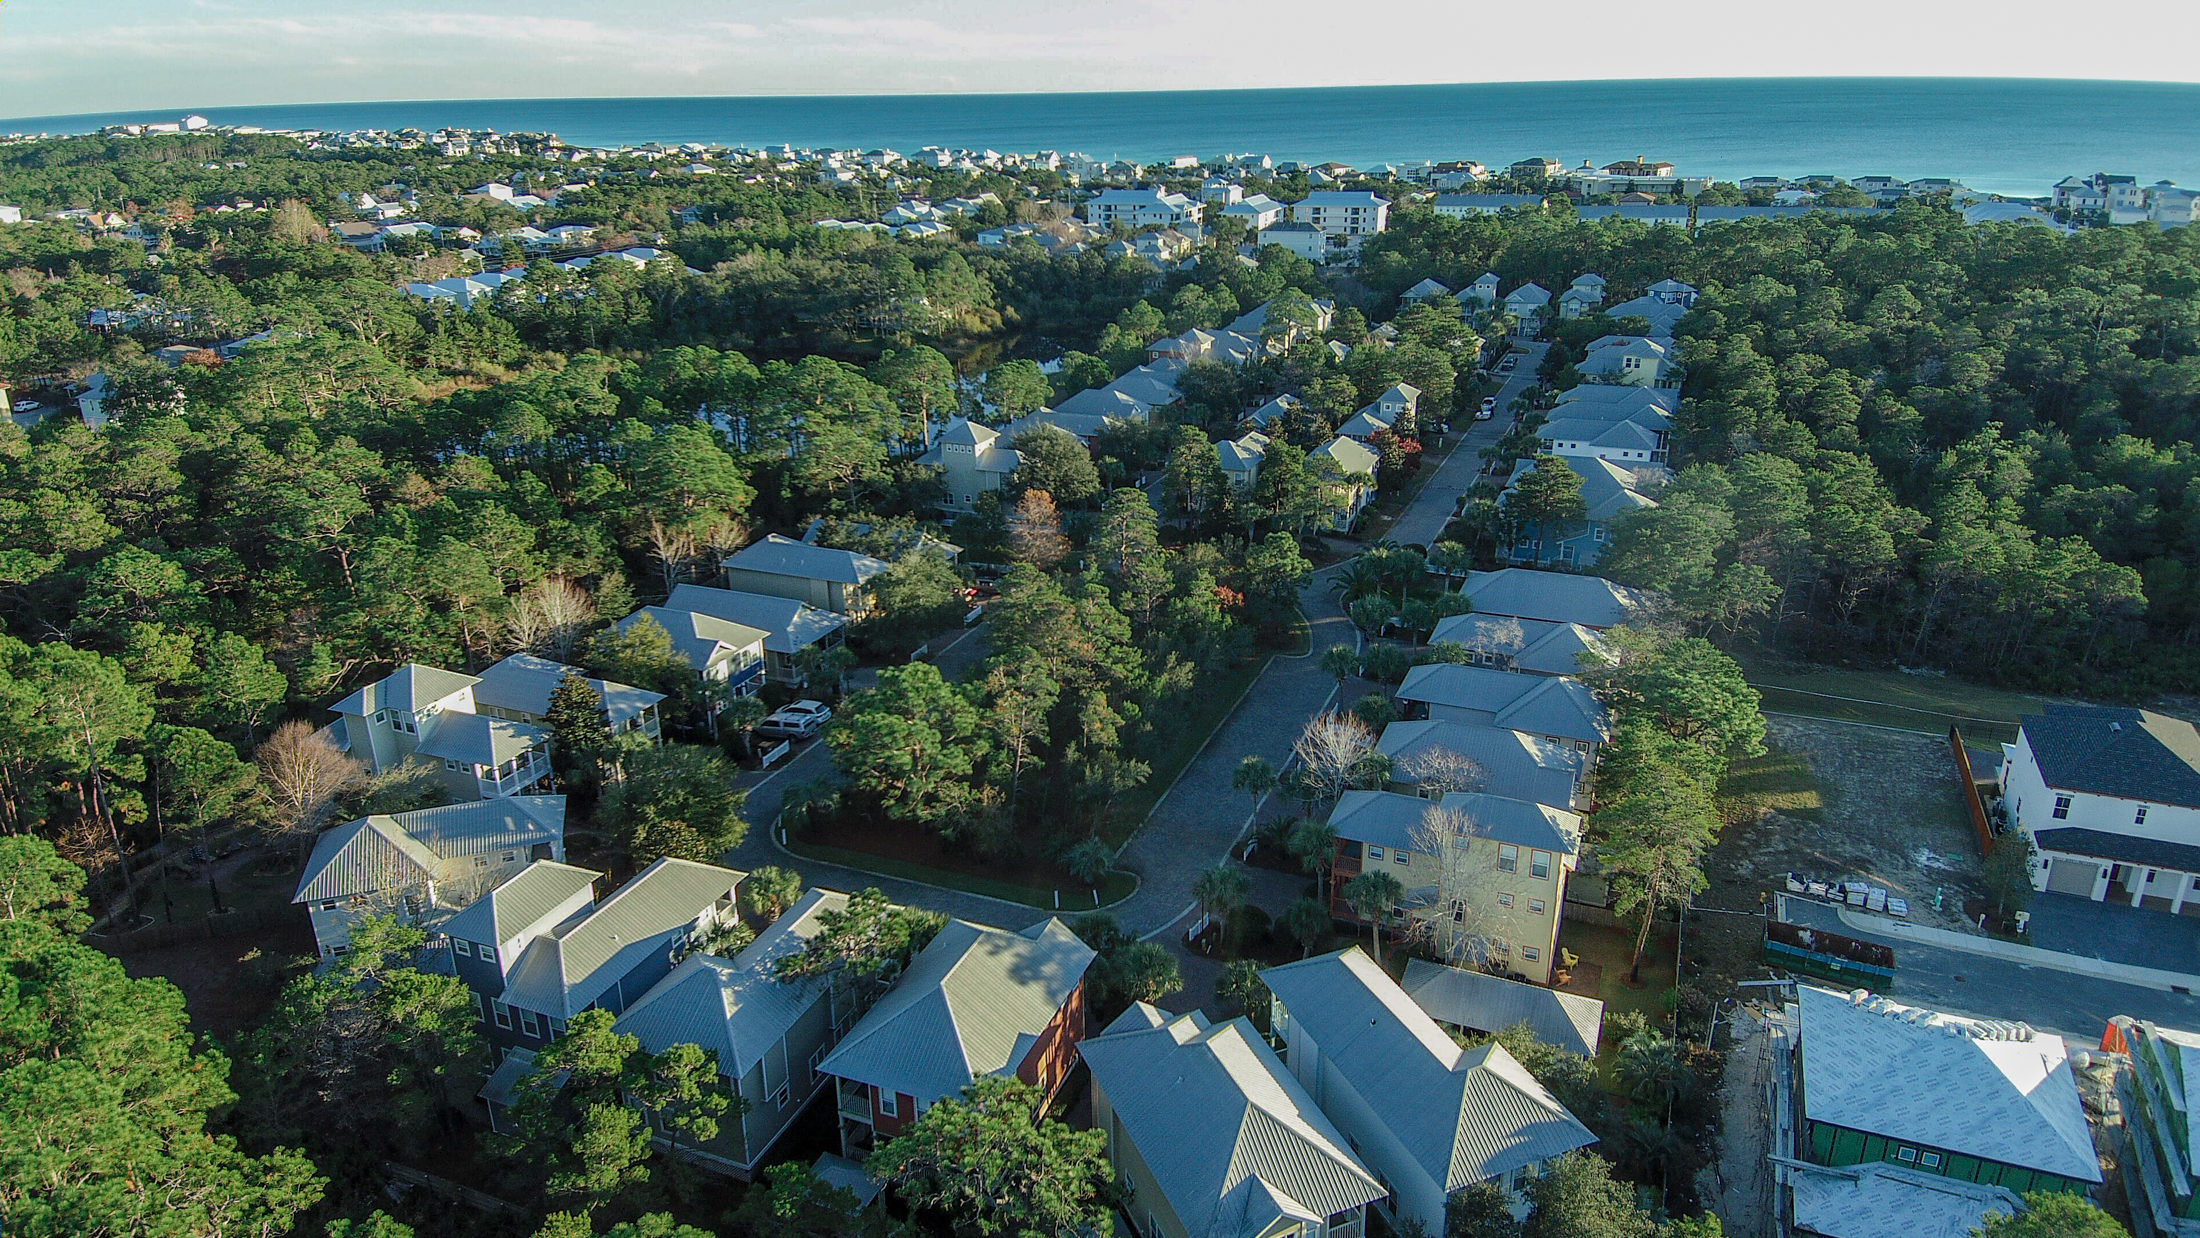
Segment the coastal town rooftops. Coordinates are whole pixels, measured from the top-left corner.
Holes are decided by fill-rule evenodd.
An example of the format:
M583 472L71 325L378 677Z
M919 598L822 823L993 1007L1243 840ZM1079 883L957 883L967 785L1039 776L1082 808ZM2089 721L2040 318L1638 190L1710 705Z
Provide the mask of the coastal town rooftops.
M723 1073L738 1079L795 1026L830 980L823 975L783 981L775 971L778 959L800 952L821 929L823 913L844 909L848 900L845 894L812 888L732 959L697 952L688 957L617 1019L617 1031L636 1036L646 1052L662 1052L676 1044L692 1044L715 1051Z
M1596 1055L1601 1034L1602 1001L1480 972L1455 968L1422 959L1410 959L1401 986L1423 1010L1440 1023L1489 1034L1523 1024L1541 1042L1591 1058Z
M1258 1238L1283 1221L1319 1223L1389 1194L1350 1151L1344 1138L1244 1017L1213 1025L1199 1011L1172 1017L1144 1003L1136 1003L1100 1035L1084 1041L1079 1049L1116 1119L1188 1231L1203 1238Z
M308 902L389 889L416 873L422 879L434 879L442 861L562 841L566 806L565 796L511 796L391 814L373 814L334 827L317 838L292 902Z
M1797 990L1800 1090L1806 1120L2087 1182L2102 1181L2098 1161L2063 1039L2016 1024L1974 1020L1908 1006L1860 990L1846 994L1801 984Z
M2200 732L2191 723L2149 710L2083 705L2051 705L2042 713L2020 718L2023 741L2029 746L2042 780L2051 788L2188 807L2200 807Z
M891 566L885 561L853 551L812 545L775 534L771 534L727 558L723 564L729 569L859 585Z
M449 697L480 682L476 677L409 662L377 682L366 685L329 707L333 712L357 716L370 715L384 709L411 712Z
M567 674L581 674L576 668L528 653L516 653L485 669L474 688L477 704L537 716L546 716L553 691ZM583 680L600 697L612 728L616 729L664 699L663 694L583 675Z
M845 627L846 617L791 598L742 592L688 583L677 584L665 603L670 609L691 611L766 632L764 646L768 651L790 656Z
M705 915L722 906L727 908L743 872L666 856L654 863L592 908L528 942L508 975L503 1001L561 1021L596 1003L613 986L646 958L675 948Z
M897 983L863 1017L818 1068L825 1073L912 1096L920 1108L942 1097L956 1095L978 1077L1016 1068L1082 980L1096 953L1051 916L1018 934L954 919L919 953Z
M1324 1066L1338 1071L1365 1102L1381 1105L1377 1117L1445 1193L1594 1143L1597 1139L1502 1047L1494 1042L1464 1051L1371 959L1355 945L1342 951L1269 969L1260 974L1295 1029L1303 1029L1320 1048Z
M1479 613L1578 624L1599 631L1628 622L1648 609L1649 595L1598 577L1520 568L1508 568L1469 574L1462 590Z

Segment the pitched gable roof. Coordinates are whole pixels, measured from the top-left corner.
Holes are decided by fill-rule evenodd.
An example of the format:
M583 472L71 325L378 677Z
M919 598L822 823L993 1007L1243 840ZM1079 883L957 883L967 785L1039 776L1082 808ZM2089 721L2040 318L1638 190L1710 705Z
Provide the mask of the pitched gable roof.
M1417 781L1413 772L1415 759L1425 753L1444 751L1468 758L1481 768L1484 791L1496 795L1569 809L1574 804L1584 758L1578 753L1542 739L1506 728L1470 722L1427 720L1389 723L1378 741L1376 749L1394 761L1393 781L1409 785Z
M485 669L475 687L476 704L537 716L547 715L551 696L566 674L581 674L585 683L596 692L614 729L663 700L663 694L591 677L573 667L528 653L516 653Z
M646 615L669 633L674 650L699 672L705 671L721 647L736 650L762 645L769 634L763 630L698 612L650 605L621 620L616 626L623 632Z
M544 859L530 864L444 923L440 931L446 936L480 945L494 945L503 963L506 950L570 915L576 901L585 906L599 872Z
M422 728L418 752L425 756L458 762L463 766L500 766L548 743L549 731L535 725L477 714L446 711L436 717L432 725Z
M845 908L847 895L812 888L732 959L699 953L690 955L617 1019L617 1031L638 1036L644 1050L658 1054L676 1044L694 1044L715 1052L722 1072L737 1080L775 1046L830 987L830 979L818 975L785 982L775 973L776 960L798 952L821 930L821 913Z
M660 859L586 913L528 942L508 976L503 1001L557 1019L567 1019L599 1001L610 988L649 956L676 947L705 915L727 899L745 874L738 871L669 857Z
M1280 1217L1325 1219L1389 1194L1348 1149L1345 1140L1245 1018L1213 1025L1198 1011L1171 1019L1142 1002L1079 1048L1120 1124L1189 1232L1208 1238L1236 1238L1260 1234Z
M1468 971L1420 959L1410 959L1400 987L1434 1020L1472 1031L1494 1033L1524 1023L1538 1041L1591 1058L1598 1052L1603 1002L1477 971Z
M845 626L847 618L794 599L685 583L675 586L665 605L670 609L690 611L766 632L765 649L790 656Z
M365 686L330 707L333 712L358 716L370 715L382 709L394 709L411 712L457 693L479 682L475 677L409 662L377 682Z
M1599 630L1629 622L1648 604L1648 594L1596 577L1521 568L1507 568L1494 571L1470 573L1462 590L1480 613L1572 623Z
M2200 807L2200 732L2191 723L2151 711L2119 707L2051 705L2042 713L2021 718L2022 735L2046 784L2053 788L2189 807Z
M1600 743L1611 738L1610 713L1587 686L1568 678L1535 675L1470 665L1435 663L1410 668L1396 695L1397 699L1491 714L1494 724L1522 732Z
M1356 947L1263 971L1261 976L1288 1011L1295 1029L1303 1029L1320 1048L1325 1061L1371 1106L1421 1168L1445 1193L1596 1142L1595 1137L1497 1043L1463 1051L1371 958Z
M897 983L846 1036L819 1068L824 1072L912 1096L921 1105L956 1093L980 1076L1014 1069L1081 981L1096 954L1056 919L1050 918L1018 934L954 919L920 952Z
M513 796L355 819L326 831L317 839L292 902L308 902L372 892L419 880L437 880L447 862L495 851L527 849L538 843L562 843L565 813L564 796Z
M811 545L774 534L770 534L731 556L725 562L726 568L855 585L863 583L891 566L884 561L852 551Z
M1599 633L1582 625L1474 612L1444 618L1431 633L1430 643L1452 643L1509 656L1512 669L1550 675L1572 675L1584 668L1583 654L1588 655L1589 665L1610 660L1605 640Z

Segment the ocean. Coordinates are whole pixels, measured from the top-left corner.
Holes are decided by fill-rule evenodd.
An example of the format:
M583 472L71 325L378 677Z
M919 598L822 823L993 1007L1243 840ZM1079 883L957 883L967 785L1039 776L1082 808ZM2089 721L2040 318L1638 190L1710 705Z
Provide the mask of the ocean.
M1019 151L1047 149L1146 160L1255 151L1282 160L1336 160L1359 166L1423 159L1472 158L1495 166L1536 155L1599 165L1640 154L1673 162L1681 173L1735 179L1752 175L1949 176L1983 192L2039 197L2064 175L2109 171L2200 186L2200 85L2059 80L1830 78L1643 80L1210 91L977 95L399 101L196 109L217 123L335 130L409 127L550 131L577 145L612 146L650 141L914 150L927 145ZM0 120L0 132L81 132L124 121L173 119L177 113L138 112Z

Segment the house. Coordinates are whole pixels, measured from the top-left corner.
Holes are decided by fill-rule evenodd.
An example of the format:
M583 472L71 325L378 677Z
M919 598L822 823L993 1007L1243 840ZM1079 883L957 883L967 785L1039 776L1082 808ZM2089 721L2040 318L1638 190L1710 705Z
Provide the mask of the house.
M1292 221L1311 224L1329 238L1332 248L1356 248L1362 238L1380 233L1386 229L1390 202L1370 192L1362 191L1328 191L1312 193L1290 206L1289 217Z
M707 691L716 689L732 696L754 696L762 687L765 631L691 611L676 610L662 606L649 606L622 619L615 625L622 634L646 619L659 625L670 638L673 651L694 669Z
M1843 1167L1885 1162L1904 1169L2010 1190L2083 1193L2103 1179L2064 1040L2021 1024L1971 1019L1899 1004L1867 992L1841 993L1803 984L1786 1014L1795 1034L1794 1071L1800 1121L1797 1133L1798 1158L1816 1166Z
M771 681L786 684L800 684L806 679L798 661L804 649L828 648L842 644L847 618L796 599L683 583L675 586L665 605L667 609L694 612L764 632L765 674Z
M1646 425L1667 426L1679 408L1680 393L1672 388L1649 388L1618 384L1583 384L1559 393L1549 417L1553 419L1570 418L1595 421L1636 420Z
M2182 914L2200 914L2200 732L2191 723L2148 710L2102 706L2050 705L2042 714L2022 716L2017 741L2004 745L1999 791L2012 828L2030 842L2034 852L2033 882L2036 889Z
M1233 488L1242 492L1250 489L1257 479L1259 467L1272 440L1268 436L1251 430L1237 439L1221 441L1216 444L1219 467Z
M895 1135L934 1101L957 1096L978 1077L1009 1073L1035 1086L1049 1102L1068 1074L1085 1031L1084 976L1096 954L1052 916L1019 933L953 920L915 957L895 985L860 1019L818 1068L839 1080L836 1093L844 1154L854 1156Z
M1492 214L1514 209L1539 210L1544 207L1544 196L1538 194L1480 193L1445 193L1436 195L1432 208L1436 215L1456 219L1478 214Z
M1485 310L1494 308L1498 297L1499 279L1494 272L1486 272L1458 294L1456 298L1464 307L1478 307Z
M1394 1226L1409 1219L1430 1233L1442 1233L1446 1200L1455 1192L1481 1182L1496 1183L1513 1201L1516 1215L1526 1212L1521 1190L1561 1155L1594 1144L1596 1138L1498 1043L1462 1050L1356 945L1343 951L1265 970L1261 974L1272 995L1271 1028L1286 1047L1287 1067L1391 1194L1378 1206Z
M1326 460L1335 465L1342 487L1335 496L1333 527L1338 530L1348 529L1361 511L1374 499L1375 487L1374 481L1378 458L1375 452L1353 440L1339 435L1308 455L1310 460Z
M744 872L668 857L659 859L600 902L592 901L595 872L541 860L531 865L442 925L458 978L473 992L485 1035L500 1055L514 1048L537 1050L561 1033L576 1014L594 1007L621 1014L670 973L674 965L738 918L735 893Z
M1536 283L1530 282L1515 289L1505 297L1505 307L1509 313L1524 321L1530 321L1546 312L1552 298L1549 292Z
M1611 663L1607 641L1596 631L1580 625L1475 613L1448 616L1439 622L1430 637L1431 646L1445 643L1458 645L1471 653L1474 664L1527 674L1554 676L1578 674L1583 669Z
M1652 285L1646 291L1646 295L1669 304L1692 308L1699 294L1695 287L1667 277Z
M1433 663L1411 667L1396 694L1408 717L1492 725L1540 737L1583 754L1593 769L1599 747L1611 739L1613 731L1609 711L1587 686L1572 678L1514 672L1481 666Z
M1973 1238L1993 1212L2012 1217L2025 1211L2022 1199L2006 1187L1975 1184L1878 1161L1835 1168L1774 1156L1774 1178L1787 1190L1794 1233L1812 1238Z
M1439 1024L1473 1034L1488 1035L1524 1025L1539 1042L1590 1058L1597 1056L1604 1004L1596 999L1511 980L1484 972L1460 969L1421 959L1409 959L1400 985L1421 1009Z
M773 533L723 561L728 589L793 598L857 621L868 615L872 606L866 587L870 579L891 566L882 560L851 551L808 545Z
M1275 245L1314 262L1326 261L1333 253L1329 237L1313 224L1304 222L1286 221L1271 224L1260 229L1257 235L1257 245L1263 247Z
M1372 406L1356 413L1338 426L1336 432L1338 436L1361 443L1371 444L1378 435L1391 431L1391 422L1378 415Z
M1593 567L1615 524L1631 511L1658 506L1650 493L1663 483L1667 474L1661 465L1632 470L1598 456L1558 456L1558 462L1581 477L1580 496L1585 509L1581 519L1550 527L1536 523L1524 528L1509 553L1514 561L1542 565ZM1504 502L1522 478L1539 466L1533 459L1519 461L1499 502Z
M2118 1079L2124 1118L2120 1128L2126 1181L2141 1188L2130 1192L2132 1211L2149 1216L2155 1232L2174 1238L2189 1238L2200 1229L2200 1158L2195 1158L2194 1111L2200 1101L2200 1035L2122 1016L2115 1016L2103 1044L2128 1052L2129 1067Z
M1401 302L1405 303L1451 296L1451 290L1445 285L1431 278L1424 278L1401 294Z
M1469 573L1461 591L1472 603L1476 614L1550 623L1569 623L1598 632L1643 618L1651 607L1649 594L1596 577L1519 568L1507 568L1494 571Z
M1223 205L1221 212L1225 218L1240 220L1252 231L1257 232L1283 221L1286 208L1283 203L1265 194L1253 194Z
M1405 383L1398 383L1378 394L1369 408L1387 424L1394 422L1397 418L1417 412L1420 389Z
M1271 399L1246 415L1244 421L1258 429L1266 430L1276 417L1297 412L1304 404L1298 397L1287 394L1281 394Z
M944 427L930 449L916 460L918 464L943 468L946 496L943 506L952 511L970 511L980 495L999 492L1022 461L1014 450L998 442L1000 435L995 429L957 416Z
M1578 319L1593 311L1601 300L1601 293L1593 293L1577 287L1571 287L1558 295L1559 317L1564 320Z
M577 675L596 694L604 721L614 734L638 733L656 741L661 735L660 707L664 694L587 676L577 669L530 653L516 653L485 669L474 686L475 705L483 715L546 727L551 695L566 675Z
M1586 811L1588 804L1588 764L1584 756L1573 748L1508 728L1448 720L1408 720L1387 724L1376 749L1391 760L1390 786L1406 792L1433 796L1463 788L1462 784L1496 795L1571 811Z
M1204 202L1226 206L1242 201L1246 196L1242 185L1236 181L1221 177L1207 177L1201 184L1201 198Z
M1107 1135L1108 1156L1139 1238L1259 1238L1288 1234L1311 1238L1358 1238L1365 1233L1366 1207L1389 1193L1347 1147L1347 1141L1245 1017L1214 1024L1198 1011L1172 1017L1141 1001L1080 1048L1092 1075L1092 1124Z
M351 926L365 915L394 916L409 924L431 925L475 902L492 887L535 860L562 861L566 801L564 796L514 796L356 819L325 831L317 839L291 901L306 907L321 958L347 951Z
M1632 420L1606 421L1554 416L1536 430L1537 436L1551 453L1562 457L1606 459L1627 468L1664 463L1669 457L1669 433Z
M846 908L847 895L813 888L731 959L700 951L687 956L617 1018L616 1032L636 1036L644 1052L659 1053L684 1043L714 1052L722 1088L747 1103L744 1111L721 1118L717 1136L699 1144L683 1143L680 1152L703 1165L749 1181L755 1169L829 1079L818 1068L854 1016L853 998L823 975L784 980L775 971L780 959L799 953L823 928L823 915Z
M415 761L441 761L443 783L459 798L490 799L521 793L550 777L549 732L539 726L480 714L473 694L479 678L409 663L384 678L362 688L328 707L339 717L325 732L339 749L362 761L370 774L381 774Z
M1678 387L1678 361L1667 345L1649 337L1613 334L1600 337L1589 344L1586 357L1575 366L1579 373L1588 378L1605 379L1618 384L1648 387Z
M1616 322L1629 318L1645 319L1649 325L1645 334L1653 339L1670 340L1679 321L1686 316L1689 307L1660 297L1647 295L1602 308L1603 315Z
M1202 218L1204 205L1181 194L1154 188L1131 189L1111 188L1101 191L1086 203L1086 218L1095 228L1108 229L1119 223L1131 229L1150 227L1176 228L1197 227Z

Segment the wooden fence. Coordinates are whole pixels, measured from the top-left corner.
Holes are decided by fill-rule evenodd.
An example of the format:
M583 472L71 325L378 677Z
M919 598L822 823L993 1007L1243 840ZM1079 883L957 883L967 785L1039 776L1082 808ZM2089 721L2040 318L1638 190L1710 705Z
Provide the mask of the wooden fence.
M1966 806L1983 856L1992 852L1997 840L1987 816L1960 727L1952 724L1949 729L1949 740L1955 760L1956 769Z

